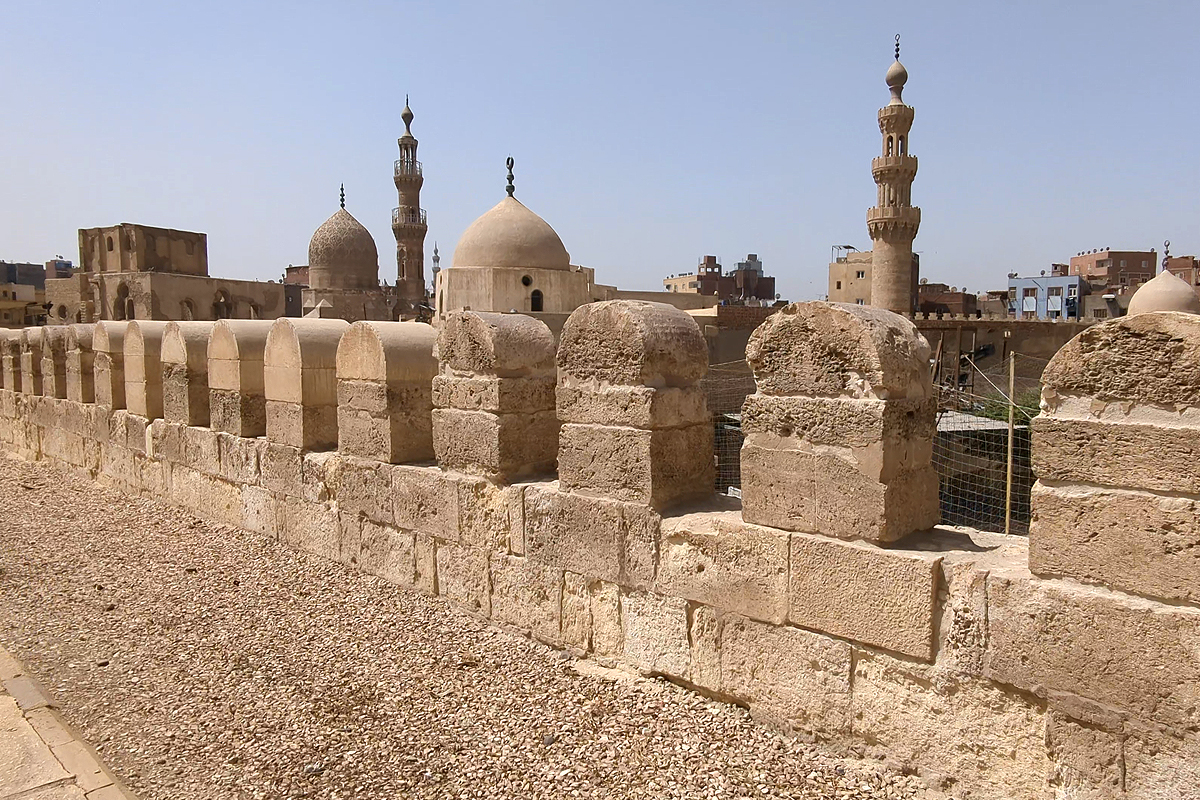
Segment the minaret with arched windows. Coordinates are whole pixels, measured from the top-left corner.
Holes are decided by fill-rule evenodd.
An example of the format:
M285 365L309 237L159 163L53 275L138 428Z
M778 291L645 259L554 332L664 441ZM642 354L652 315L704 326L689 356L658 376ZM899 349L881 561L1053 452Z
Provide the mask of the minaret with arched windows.
M423 302L426 296L424 273L424 242L427 231L426 211L420 207L420 192L423 182L422 165L417 159L418 140L411 134L411 123L414 117L407 101L401 115L406 131L398 140L400 158L394 163L394 179L400 202L392 213L392 227L396 241L397 263L397 291L400 299L410 306Z
M878 188L877 205L867 211L867 225L873 244L871 287L871 305L903 314L912 313L915 309L919 277L911 246L920 225L920 209L911 205L911 186L917 171L917 158L909 154L909 134L915 110L902 102L902 92L908 77L907 71L899 60L899 35L896 39L895 61L887 71L886 81L891 93L890 102L877 113L882 137L882 154L872 161L872 173Z

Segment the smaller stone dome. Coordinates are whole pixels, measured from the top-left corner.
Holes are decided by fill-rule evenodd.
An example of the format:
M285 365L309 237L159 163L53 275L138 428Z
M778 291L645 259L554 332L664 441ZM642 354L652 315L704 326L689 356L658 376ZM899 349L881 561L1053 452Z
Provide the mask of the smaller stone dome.
M473 222L460 238L452 259L452 268L472 267L549 269L570 270L570 256L559 236L547 222L510 195Z
M901 62L897 59L889 68L886 74L886 83L889 88L897 88L902 87L906 84L908 77L906 69Z
M1158 311L1175 311L1200 314L1200 298L1188 283L1171 272L1164 270L1151 280L1141 286L1134 294L1129 303L1127 314L1132 315Z
M316 230L309 243L309 284L313 289L334 288L354 289L363 288L375 288L378 284L378 255L376 245L369 231L342 207Z

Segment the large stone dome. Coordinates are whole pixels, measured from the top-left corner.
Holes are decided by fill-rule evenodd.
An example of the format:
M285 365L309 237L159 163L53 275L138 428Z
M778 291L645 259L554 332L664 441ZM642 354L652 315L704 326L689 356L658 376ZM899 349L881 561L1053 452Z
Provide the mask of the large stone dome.
M309 286L314 289L365 289L378 287L378 255L376 245L369 231L342 207L316 230L309 243Z
M563 243L553 228L540 217L510 195L473 222L461 237L453 255L452 268L474 267L551 269L568 270L570 266L570 257Z
M1185 280L1165 270L1143 285L1135 292L1129 303L1127 314L1131 315L1159 311L1176 311L1200 314L1200 300L1193 288Z

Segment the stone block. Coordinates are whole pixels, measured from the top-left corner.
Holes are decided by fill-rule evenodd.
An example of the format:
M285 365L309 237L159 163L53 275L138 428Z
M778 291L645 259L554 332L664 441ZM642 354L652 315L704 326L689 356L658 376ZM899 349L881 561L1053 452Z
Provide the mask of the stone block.
M337 416L338 420L339 452L389 463L401 463L429 461L433 459L432 428L432 419L429 414L415 415L397 413L380 415L343 405L338 406Z
M260 469L261 455L266 445L265 440L239 437L224 432L216 432L220 465L220 475L233 483L254 485L259 483L261 473Z
M646 672L687 679L691 658L687 601L682 599L648 592L622 592L621 601L622 625L624 636L623 658L629 665Z
M459 541L459 494L455 480L434 468L424 467L396 466L391 469L394 525L402 529L411 530L421 535L452 541Z
M241 487L232 484L183 465L172 465L169 493L171 500L201 517L239 527L243 521L243 505Z
M872 545L842 542L806 534L792 534L790 546L790 587L787 617L792 624L931 661L934 654L934 626L940 559L932 554L882 549Z
M464 311L450 313L439 328L436 349L436 355L444 371L505 377L540 377L554 374L555 344L553 335L543 321L524 315Z
M242 503L242 521L239 526L252 531L273 536L278 535L279 526L277 508L277 501L270 491L259 486L247 485L241 485Z
M1145 733L1132 736L1125 742L1124 753L1125 785L1126 797L1142 800L1200 800L1200 736L1193 732L1174 735L1166 733Z
M426 594L435 596L439 593L436 554L437 546L435 538L419 533L415 533L415 587L420 591Z
M210 398L207 384L188 375L187 365L163 363L162 388L163 417L171 421L189 425L207 426L210 421L209 402Z
M1033 580L1026 572L991 572L987 581L988 611L988 651L985 662L985 675L993 680L1038 693L1058 691L1087 698L1176 728L1200 726L1200 667L1200 609L1169 606L1100 589L1052 581Z
M468 611L485 617L490 616L490 584L489 553L451 543L438 543L436 548L437 586L438 593Z
M1030 423L1032 463L1034 471L1042 481L1083 483L1131 489L1200 494L1200 429L1160 425L1116 423L1109 421L1064 419L1039 415Z
M556 406L559 419L566 423L612 426L628 426L648 430L672 428L711 423L704 392L700 386L676 387L626 386L609 386L599 390L593 387L564 384L556 388Z
M1046 744L1050 765L1047 781L1048 786L1059 795L1086 798L1104 798L1121 797L1124 784L1124 770L1122 736L1084 724L1056 711L1046 713Z
M1200 603L1200 498L1085 486L1047 486L1038 481L1031 495L1032 515L1029 538L1029 567L1033 573L1047 577L1067 577L1172 601Z
M524 513L527 556L533 560L577 572L584 575L630 587L650 586L654 578L652 555L647 551L657 541L659 518L643 507L538 487L525 487Z
M280 527L279 540L288 546L336 561L340 559L341 545L341 526L337 511L328 503L315 503L293 496L279 497Z
M577 573L566 571L564 575L561 605L561 643L568 649L578 653L585 653L590 649L592 632L590 579Z
M1044 798L1048 762L1046 754L1045 711L1027 697L973 678L940 679L933 672L885 655L860 650L855 653L850 721L855 740L868 742L866 756L884 759L896 767L919 774L932 788L955 792L955 796L986 798Z
M490 557L491 575L490 607L492 619L530 633L537 640L553 644L561 643L560 627L563 597L563 570L530 561L525 558L494 552Z
M364 519L361 524L358 566L362 571L379 577L393 584L405 587L416 586L416 545L414 533Z
M714 483L713 434L711 422L682 428L650 431L624 427L570 424L563 425L560 434L558 464L560 482L565 489L626 501L646 504L662 509L688 499L711 495Z
M464 544L494 552L512 552L510 545L515 519L521 514L524 486L498 486L484 479L464 478L457 480L459 520L458 524L459 538Z
M597 383L637 386L686 386L696 383L707 371L708 350L704 336L690 315L669 305L635 300L613 300L586 304L576 309L568 319L560 336L557 360L561 382L580 384Z
M437 375L432 382L432 402L435 407L471 411L484 411L494 413L532 413L555 410L555 378L551 375L532 377L500 377L489 375Z
M720 638L721 621L714 609L706 606L694 606L691 612L689 639L691 644L688 680L693 685L716 692L721 691Z
M768 625L730 614L723 617L720 635L721 686L723 691L749 704L752 711L769 719L791 731L822 739L840 736L848 732L851 720L851 647L848 643L792 627Z
M345 456L335 461L326 482L338 504L340 510L354 514L359 514L376 523L390 525L394 522L392 480L391 471L379 462Z
M266 400L267 439L271 441L307 450L323 450L336 449L338 432L337 425L337 408L335 404L316 405L304 404L273 400Z
M494 414L487 412L450 409L436 409L432 412L434 449L439 465L444 468L510 482L520 478L553 472L558 444L558 422L553 412L526 414Z
M266 435L266 399L260 394L246 394L233 390L210 388L209 395L210 425L213 429L244 437L261 436Z
M742 429L745 434L763 434L803 440L811 444L848 448L857 452L883 449L872 469L863 469L885 477L898 469L927 463L936 431L936 399L920 398L909 400L886 400L867 398L780 396L753 394L747 397L742 412ZM916 443L926 443L924 449Z
M114 356L107 353L97 352L94 357L94 389L96 403L114 410L125 408L126 404L123 359L120 355Z
M742 524L735 513L698 513L665 518L663 522L656 590L664 594L676 596L764 621L781 623L787 618L788 596L788 534L772 529Z
M260 472L262 485L271 491L286 495L299 496L303 480L302 472L303 456L298 448L267 441L260 452Z

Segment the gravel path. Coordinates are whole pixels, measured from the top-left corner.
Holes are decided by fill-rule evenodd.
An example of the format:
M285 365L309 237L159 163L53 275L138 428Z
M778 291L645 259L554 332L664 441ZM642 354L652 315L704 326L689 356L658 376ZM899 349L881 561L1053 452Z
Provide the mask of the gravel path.
M708 701L664 682L607 676L539 644L488 627L433 600L304 554L292 552L259 535L203 522L178 509L126 496L45 466L0 457L0 481L6 495L0 515L0 641L41 679L69 719L143 800L239 798L454 798L672 797L905 798L923 796L913 779L879 772L871 764L837 759L757 725L740 708Z

